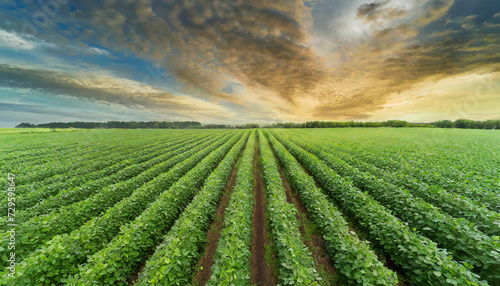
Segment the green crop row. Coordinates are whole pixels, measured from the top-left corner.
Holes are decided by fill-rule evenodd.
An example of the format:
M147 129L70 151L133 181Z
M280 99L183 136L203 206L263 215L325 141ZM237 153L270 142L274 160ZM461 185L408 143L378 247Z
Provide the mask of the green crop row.
M195 137L191 139L162 146L162 150L152 153L148 150L139 151L132 165L120 170L117 170L110 175L94 181L89 178L87 183L71 189L61 191L56 195L42 201L33 207L25 210L18 211L16 217L17 224L25 221L29 218L49 213L62 207L68 205L75 203L87 198L102 189L110 185L126 181L173 157L176 154L188 151L196 145L199 141L209 139L206 137Z
M21 176L25 176L29 179L29 174L35 172L45 165L62 161L95 152L99 148L119 145L125 147L125 150L150 146L171 140L189 136L189 134L177 133L170 132L166 134L168 136L158 136L158 134L142 133L140 137L135 138L124 132L118 132L114 131L112 136L99 136L98 140L87 137L80 132L76 133L68 133L63 137L55 139L53 135L44 140L41 149L34 146L37 137L28 139L29 145L25 145L22 139L18 143L23 151L14 151L10 150L4 153L4 160L16 166L15 171ZM208 133L198 132L199 135ZM156 142L152 145L148 142Z
M69 155L69 162L60 161L56 161L50 164L45 164L40 167L44 170L52 169L56 166L62 166L66 168L66 171L29 184L18 186L19 193L27 195L34 191L40 193L40 189L45 189L41 193L48 193L46 197L51 195L58 190L65 187L65 184L77 184L82 182L81 176L84 175L94 174L95 172L130 158L134 152L135 148L140 147L143 149L149 149L153 152L160 149L163 144L175 141L173 140L167 140L167 142L157 142L143 146L139 141L136 146L127 144L118 148L113 149L108 152L91 152L88 156L79 154ZM76 156L78 164L74 163ZM38 171L32 170L30 171L35 173ZM177 141L182 140L182 138L175 140Z
M250 248L252 236L252 223L254 200L254 193L253 189L254 185L253 162L255 150L254 142L249 142L249 148L246 148L239 162L236 180L228 206L225 211L223 227L214 258L214 263L211 269L212 275L206 284L207 286L220 285L250 285L250 261L251 255Z
M399 172L430 185L439 185L449 192L465 196L475 201L479 200L497 212L500 210L500 192L498 186L498 161L491 152L496 148L498 139L495 132L485 132L454 130L444 130L438 131L429 129L425 130L378 130L368 129L363 132L345 130L321 130L317 129L308 131L294 130L292 136L305 136L309 142L320 141L330 149L337 151L341 150L389 172ZM290 136L292 132L282 131Z
M460 261L468 263L474 267L474 271L494 285L500 284L500 253L496 251L500 249L499 239L494 239L480 232L467 220L453 218L444 214L438 209L417 197L413 197L411 193L404 189L399 188L366 172L362 172L330 154L324 152L318 148L302 141L299 145L322 160L333 170L351 182L355 186L367 192L380 203L393 211L395 215L404 221L409 223L410 227L414 227L427 237L437 242L439 246L446 248L456 258Z
M495 190L498 194L498 161L491 153L497 146L498 137L494 137L496 132L485 133L473 131L467 132L462 132L458 130L444 132L428 131L424 132L416 132L411 136L394 136L385 142L381 142L380 137L370 136L367 141L357 146L346 146L351 150L353 155L359 155L358 151L363 148L368 155L372 154L378 158L383 158L391 170L397 170L402 167L433 184L439 184L449 191L458 192L474 190L489 191Z
M108 200L112 200L116 197L123 198L123 193L132 194L111 207L102 216L92 219L76 230L68 234L55 236L40 249L33 253L20 263L15 282L21 285L45 285L58 284L65 281L68 276L78 272L78 265L85 263L87 256L93 254L103 248L115 236L120 232L120 227L138 216L165 191L213 151L229 139L227 135L218 140L202 150L192 149L197 153L189 152L176 156L177 164L166 173L158 174L153 174L153 180L143 185L139 188L135 187L121 190L111 193L117 189L110 188L108 193L99 193L104 200L99 203L87 205L87 209L104 205L103 211L109 206ZM234 133L230 133L229 137L233 137ZM75 212L79 209L72 208Z
M102 285L128 285L127 279L137 271L138 267L145 256L154 249L161 239L179 217L182 212L192 199L212 172L236 143L246 141L246 137L241 137L242 133L238 133L219 148L208 155L190 171L165 192L150 206L130 224L122 228L119 235L114 238L107 246L93 255L88 259L89 263L81 266L78 274L68 281L78 285L86 285L92 283Z
M354 187L349 181L344 179L334 172L323 162L315 156L278 135L280 143L276 141L272 142L283 148L281 143L311 173L326 193L340 205L345 213L353 217L359 227L366 231L372 242L378 244L407 275L407 279L417 285L489 285L485 282L479 281L479 277L464 266L453 260L446 250L438 248L436 243L411 231L407 224L403 223L367 194Z
M217 206L220 199L244 146L246 155L253 146L255 135L253 131L248 140L246 136L235 145L220 164L210 175L207 179L203 187L186 209L169 232L163 239L163 243L158 247L152 257L147 261L146 266L141 279L138 281L138 285L178 285L182 286L191 284L193 273L198 262L207 243L207 237L206 233L217 212Z
M127 147L105 146L100 146L93 149L88 148L90 152L81 155L77 150L73 155L67 156L63 159L45 163L41 165L35 165L30 168L24 167L22 172L17 172L19 177L18 182L19 187L26 185L28 190L36 189L44 184L49 184L62 179L57 175L66 173L83 168L88 167L88 162L94 159L109 156L122 149L127 149ZM30 175L21 175L26 172ZM102 162L102 164L106 164L106 162Z
M68 233L76 229L93 217L97 216L124 198L133 193L142 196L143 194L137 190L149 187L151 185L156 186L159 180L157 176L170 170L170 172L165 174L164 179L172 183L190 169L190 164L194 164L195 160L183 161L192 156L197 158L202 157L215 148L209 145L214 141L218 139L217 144L221 144L225 138L220 139L220 135L219 137L212 139L199 146L195 143L190 146L189 151L185 152L157 165L138 176L132 179L105 188L93 196L87 199L52 212L46 215L35 217L20 225L17 231L18 236L16 240L17 251L16 252L16 257L18 261L55 235ZM3 237L8 238L9 233L4 232ZM153 197L147 199L152 201ZM1 254L8 251L3 250ZM173 155L177 151L172 151ZM130 198L134 199L135 195ZM149 181L149 185L145 183Z
M48 146L44 144L38 147L33 144L28 150L24 144L20 144L18 148L11 148L1 150L3 151L10 151L7 153L3 153L2 158L3 159L17 164L21 164L29 161L32 162L32 158L36 159L41 158L47 159L46 156L50 154L57 154L60 156L65 156L66 153L71 151L78 147L82 147L76 142L59 142L59 144L55 145Z
M56 146L52 148L48 146L44 147L38 155L30 155L31 147L27 148L29 146L24 146L25 151L21 153L19 158L9 158L16 153L10 153L11 156L6 156L5 160L10 163L22 166L22 169L16 170L20 174L29 174L32 172L39 171L45 164L50 163L67 160L72 156L74 157L90 155L96 151L96 146L88 144L78 144L76 143L72 146L68 146L61 144L61 146ZM111 142L101 141L97 143L103 151L110 150L117 147ZM26 179L30 179L30 176L26 176ZM25 183L21 181L21 185Z
M500 236L500 214L495 212L467 197L447 192L439 185L430 186L425 183L419 182L409 176L399 172L388 172L362 161L347 153L337 152L335 155L359 169L368 172L377 177L382 178L391 183L408 189L412 194L421 198L427 202L441 209L455 218L464 218L472 222L483 232L489 235L496 236ZM329 152L329 148L323 147L323 151ZM324 146L315 142L320 147Z
M421 181L431 185L437 185L447 190L452 193L470 198L472 200L477 201L485 205L490 209L496 212L500 212L500 197L498 193L482 189L477 186L463 186L451 180L442 177L434 171L432 172L424 169L429 168L431 166L426 166L421 169L408 164L401 165L387 169L391 172L399 170ZM370 161L377 165L384 166L384 163L381 163L381 159L371 159Z
M33 190L24 194L18 195L16 199L16 206L20 209L27 209L48 198L53 196L66 189L78 186L86 182L97 179L109 176L114 173L130 165L138 163L142 156L133 156L129 153L121 154L121 152L111 153L109 157L97 158L90 162L88 165L77 170L70 171L64 174L57 175L50 178L49 182L43 182L33 185ZM143 154L146 154L145 159L149 156L161 154L163 146L159 145L154 148L146 148Z
M272 135L268 134L272 146L290 182L299 195L313 221L321 231L328 252L346 284L351 285L397 285L397 278L394 272L384 267L375 254L366 243L363 242L349 230L348 225L340 212L329 202L327 198L316 185L312 177L306 174L297 161Z
M478 201L486 206L490 209L496 212L500 212L500 196L498 191L493 191L478 183L470 179L463 179L452 176L453 179L444 176L443 174L447 174L451 175L455 172L452 167L461 161L458 159L451 161L453 164L446 164L443 150L437 150L432 159L427 162L419 159L418 162L412 161L408 156L414 153L404 149L405 147L402 143L403 146L394 145L390 147L399 149L397 153L391 152L385 152L390 150L379 151L376 149L364 150L355 146L342 145L341 147L335 147L336 150L340 150L353 156L360 157L365 161L383 169L389 172L401 172L410 177L431 185L437 185L451 193L467 197L474 201ZM488 170L491 174L487 180L487 176L471 175L485 181L498 177L497 167L493 166ZM470 170L470 166L474 166L472 173L478 172L477 168L487 164L484 162L478 163L478 159L476 158L464 167ZM418 152L419 157L424 155L420 152ZM321 141L326 142L322 137ZM331 143L328 148L332 148Z
M297 211L293 204L288 203L286 198L285 189L273 154L264 135L259 130L259 148L261 156L261 163L266 195L266 206L268 218L270 225L270 232L275 244L279 262L279 280L284 285L318 285L319 276L316 272L315 264L310 252L301 240L301 236L299 228L299 223L296 216Z

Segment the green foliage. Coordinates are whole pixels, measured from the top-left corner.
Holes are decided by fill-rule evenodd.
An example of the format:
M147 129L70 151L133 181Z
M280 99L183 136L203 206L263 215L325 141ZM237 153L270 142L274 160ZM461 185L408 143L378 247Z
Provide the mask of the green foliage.
M233 169L237 166L237 181L226 214L209 285L249 285L254 194L255 132L215 130L79 130L71 132L37 132L29 134L30 129L19 129L27 134L0 134L0 168L16 175L16 280L7 280L7 270L0 274L0 285L124 285L145 261L146 269L139 277L141 285L189 285L207 241L206 233L217 211L217 205ZM343 285L396 285L395 273L383 266L379 259L392 265L405 281L414 285L499 285L500 211L498 148L498 132L487 130L461 130L456 128L484 128L475 121L440 122L443 128L454 125L455 129L374 128L310 129L330 126L328 122L311 122L295 126L303 129L259 131L260 161L266 196L267 228L273 243L267 247L266 261L272 263L280 284L311 285L320 282L313 259L301 240L294 205L287 203L278 166L279 164L315 226L337 271L335 278ZM3 196L0 221L3 242L7 239L7 196ZM339 127L367 127L372 123L347 122L331 124ZM0 255L5 258L12 252L0 244ZM5 176L0 176L0 185L6 187L9 182ZM370 248L370 243L381 257L377 258ZM489 129L495 129L495 121L489 121ZM384 122L396 126L402 122ZM238 128L222 124L221 128ZM354 229L348 229L346 218Z
M474 223L477 228L486 234L493 236L500 236L500 214L490 210L470 198L456 194L448 192L438 185L429 186L429 185L418 181L402 172L389 172L362 161L350 154L338 151L334 155L344 160L353 166L361 170L368 172L373 175L391 183L408 189L412 194L439 208L456 218L464 218ZM316 141L316 145L320 147L323 151L333 154L331 148L324 146ZM294 141L302 147L306 146L295 140Z
M253 162L255 151L254 144L255 136L252 136L249 140L248 146L245 150L238 165L238 170L235 184L232 191L230 200L225 212L224 225L214 257L214 263L211 269L212 275L206 285L210 286L219 285L250 285L250 260L251 256L250 247L252 235L252 223L254 199L254 194L253 189L254 185Z
M136 177L105 188L95 195L77 203L64 207L57 211L55 210L48 214L32 218L24 223L18 231L19 237L16 241L18 250L16 252L18 261L48 240L57 235L71 232L79 227L90 219L105 211L116 203L125 198L126 200L135 199L135 196L127 197L132 194L137 194L138 197L148 193L138 193L136 190L142 186L158 186L157 181L152 181L145 185L143 184L149 181L178 164L180 168L174 168L167 174L166 179L171 183L189 169L189 160L184 161L198 151L201 153L196 156L201 158L211 150L209 145L213 141L210 141L195 148L196 143L179 151L187 151L171 158L155 166ZM157 194L161 189L157 187L149 195ZM149 202L156 197L146 197L144 202ZM170 154L172 157L178 150L174 150ZM224 139L219 139L219 144L223 143ZM9 234L5 232L3 234L6 238ZM41 231L45 229L50 229L50 231ZM6 249L6 253L10 253ZM204 147L206 148L200 151Z
M133 274L145 255L153 249L174 223L202 185L205 180L233 146L242 136L241 132L230 139L223 145L209 154L184 176L166 191L134 220L128 225L121 228L119 235L115 236L113 240L102 249L88 258L88 263L80 267L79 273L68 280L78 285L85 285L98 282L99 285L125 285L129 276ZM183 254L189 257L189 250ZM186 266L186 261L184 261L180 267Z
M18 124L15 128L35 128L36 126L35 124L27 123L22 123Z
M271 140L272 143L278 146L282 143L311 173L327 194L339 204L348 215L354 218L359 228L367 232L372 241L380 245L396 264L400 266L402 270L406 272L409 280L417 285L465 285L489 285L480 281L478 276L470 272L470 270L453 260L446 250L438 248L436 243L411 231L407 224L403 223L367 194L354 187L351 183L334 172L323 162L315 156L279 136L281 143Z
M80 202L75 206L65 208L60 212L54 214L54 218L47 222L43 220L36 221L32 224L31 229L39 228L51 223L50 235L40 231L31 231L37 236L29 241L37 246L43 241L40 236L47 240L56 230L64 233L76 229L70 235L56 236L44 245L41 250L34 252L20 264L16 281L22 284L32 280L43 278L43 285L65 281L67 275L77 272L77 265L85 262L87 255L91 255L101 249L119 232L122 225L134 219L172 185L214 150L227 141L227 136L223 136L214 143L210 142L176 156L162 164L170 167L165 169L161 167L148 170L149 182L145 184L144 178L136 177L130 182L125 182L102 191L95 196ZM88 220L106 209L109 209L100 217ZM81 227L77 228L85 221L89 221Z
M296 215L297 211L293 205L288 203L280 174L272 152L269 147L266 139L259 130L259 147L261 154L261 161L267 199L266 202L268 218L270 221L270 228L278 256L279 264L279 278L283 285L317 285L318 276L315 269L314 260L306 246L302 242L297 220Z
M157 284L178 285L187 285L191 282L192 274L202 253L207 242L206 232L217 211L217 205L233 169L244 146L247 145L246 150L252 149L255 135L253 132L246 144L248 135L241 139L230 151L224 159L214 171L207 179L203 187L188 206L179 219L164 238L163 243L158 246L154 254L148 261L142 277L138 283L140 285Z
M168 160L177 154L189 150L207 138L203 136L198 136L191 139L181 138L161 144L152 148L147 148L135 153L136 157L125 160L100 171L91 173L77 178L82 183L72 182L68 186L68 179L62 188L59 184L57 187L64 190L51 197L45 199L36 205L17 214L17 222L21 221L25 217L32 217L48 213L63 206L78 202L96 193L105 187L125 181L137 176L159 164ZM30 192L26 198L30 198L40 191L35 192Z
M63 174L59 174L38 182L28 185L23 185L18 188L19 192L16 200L16 204L19 209L26 210L30 217L38 215L37 210L29 209L39 203L46 204L48 200L52 199L59 193L63 193L63 190L83 185L94 180L99 180L99 187L105 186L106 181L117 182L127 179L124 177L119 177L112 175L131 165L138 164L145 160L156 157L167 151L174 151L185 139L173 141L178 144L164 144L164 142L157 143L152 146L145 146L141 154L136 154L137 157L131 158L134 149L129 149L131 152L123 152L126 150L112 150L108 156L101 155L101 157L89 159L86 165L81 168L75 170L71 170ZM77 201L76 197L84 196L88 189L80 189L70 198L65 194L65 202ZM18 213L17 218L18 223L23 215ZM54 208L62 205L53 205ZM147 167L152 167L152 164ZM120 180L116 181L117 177Z
M352 121L346 122L317 121L301 123L294 123L290 122L286 123L275 123L271 125L266 126L266 128L335 128L358 127L431 127L433 126L425 123L409 123L405 121L399 120L391 120L383 122L356 122Z
M476 229L473 224L466 220L453 218L443 213L437 208L418 197L414 197L409 191L397 187L366 172L362 172L334 156L326 153L313 145L301 142L301 146L319 158L348 182L368 193L380 203L388 208L399 218L408 223L410 227L414 227L427 237L437 242L442 247L448 249L453 256L460 261L468 263L474 267L474 271L493 284L500 284L500 254L494 250L500 249L500 244L497 240L485 235Z
M343 218L340 212L328 201L326 196L315 185L313 178L305 173L295 158L271 135L268 136L275 152L283 167L286 174L289 178L292 185L298 192L301 198L313 220L321 230L329 254L334 262L335 266L343 276L347 284L352 285L397 285L397 280L396 275L390 270L384 267L382 263L378 260L374 252L369 249L368 245L360 241L348 228L347 223ZM312 172L313 174L318 175L318 173ZM324 172L323 176L328 176Z
M167 122L168 121L157 122L159 121L141 122L137 122L109 121L107 122L68 122L70 123L57 122L38 124L22 123L16 126L16 128L71 128L94 129L120 128L127 129L179 129L195 127L201 125L201 122L191 121Z

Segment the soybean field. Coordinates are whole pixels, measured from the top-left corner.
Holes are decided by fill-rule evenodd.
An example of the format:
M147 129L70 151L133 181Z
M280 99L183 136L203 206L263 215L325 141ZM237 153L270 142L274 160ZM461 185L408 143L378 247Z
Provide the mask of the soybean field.
M0 132L0 199L1 255L0 285L399 285L500 285L500 133L495 130L469 130L422 128L340 128L336 129L170 130L74 130L66 132Z

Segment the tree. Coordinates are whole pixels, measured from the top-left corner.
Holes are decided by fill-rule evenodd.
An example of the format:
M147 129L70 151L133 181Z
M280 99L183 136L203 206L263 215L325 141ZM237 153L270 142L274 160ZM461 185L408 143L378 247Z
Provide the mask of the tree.
M34 128L35 126L34 124L28 123L21 123L14 128Z
M455 127L455 123L449 120L440 120L442 121L437 121L432 123L432 125L441 128L453 128Z

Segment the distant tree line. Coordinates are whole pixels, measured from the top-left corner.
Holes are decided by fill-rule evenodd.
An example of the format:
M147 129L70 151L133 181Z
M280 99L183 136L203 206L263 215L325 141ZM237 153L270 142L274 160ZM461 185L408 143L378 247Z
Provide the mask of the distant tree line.
M412 123L400 120L392 120L381 122L356 122L352 121L346 122L314 121L303 123L294 123L290 122L286 123L277 123L265 126L267 128L334 128L357 127L426 127L449 128L476 129L500 129L500 120L496 120L476 121L464 119L459 119L455 121L444 120L428 123Z
M450 128L473 129L500 129L500 120L494 120L478 121L463 119L459 119L455 121L445 120L437 121L432 123L433 126L441 128Z
M259 124L252 123L243 125L209 124L204 124L194 121L183 121L169 122L163 121L137 122L110 121L106 122L75 122L65 123L57 122L42 124L38 124L22 123L16 126L16 128L71 128L94 129L107 129L111 128L130 129L245 129L260 128ZM426 127L449 128L476 129L500 129L500 120L494 120L478 121L463 119L459 119L455 121L444 120L428 123L412 123L400 120L390 120L382 122L356 122L352 121L344 122L322 121L314 121L303 123L295 123L291 122L285 123L278 123L262 126L265 128L335 128L358 127Z
M112 128L129 129L176 129L195 128L201 126L201 122L189 121L181 121L171 122L161 121L139 122L131 121L133 122L115 121L109 121L107 122L71 122L67 123L57 122L38 124L22 123L16 126L16 128L70 128L93 129L108 129Z
M265 127L272 128L335 128L358 127L432 127L432 125L427 123L410 123L405 121L399 120L390 120L383 122L356 122L352 121L344 122L320 121L314 121L303 123L276 123Z
M222 124L207 124L203 125L199 122L193 121L180 121L170 122L164 121L160 122L156 121L144 122L139 122L110 121L106 122L70 122L68 123L56 122L40 124L22 123L16 126L16 128L48 128L53 129L57 128L61 129L68 128L93 129L108 129L112 128L125 129L244 129L259 128L259 124L247 124L234 126Z

